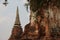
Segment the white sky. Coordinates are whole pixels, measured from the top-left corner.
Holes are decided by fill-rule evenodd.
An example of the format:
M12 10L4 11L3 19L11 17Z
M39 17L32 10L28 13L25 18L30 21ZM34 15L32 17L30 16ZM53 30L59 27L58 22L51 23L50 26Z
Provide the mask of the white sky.
M19 12L21 24L22 28L24 28L24 27L29 21L29 13L27 12L25 7L24 4L26 1L27 0L8 0L8 4L9 3L6 7L2 4L4 1L5 0L0 0L0 40L8 40L9 36L10 37L12 29L14 25L16 14L17 5L19 8Z

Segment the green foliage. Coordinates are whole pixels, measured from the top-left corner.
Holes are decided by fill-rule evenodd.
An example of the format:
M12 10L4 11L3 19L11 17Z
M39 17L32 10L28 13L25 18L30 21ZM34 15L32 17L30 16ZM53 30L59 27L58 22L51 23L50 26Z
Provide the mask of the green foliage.
M54 6L55 5L59 7L60 7L60 0L28 0L30 4L30 9L33 11L35 11L44 6L44 7L48 8L46 7L50 4L48 3L52 4L52 2Z
M33 11L35 11L42 7L43 4L47 2L47 0L30 0L30 9Z

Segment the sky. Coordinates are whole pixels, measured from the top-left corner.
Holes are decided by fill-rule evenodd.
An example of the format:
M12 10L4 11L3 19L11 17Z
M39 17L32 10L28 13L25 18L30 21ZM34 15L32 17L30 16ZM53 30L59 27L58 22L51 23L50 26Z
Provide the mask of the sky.
M24 28L25 25L29 23L29 12L26 11L26 7L23 5L28 1L24 0L8 0L8 5L5 7L2 3L6 0L0 0L0 40L8 40L11 35L11 32L15 22L16 13L17 7L18 5L19 11L20 20L22 28Z

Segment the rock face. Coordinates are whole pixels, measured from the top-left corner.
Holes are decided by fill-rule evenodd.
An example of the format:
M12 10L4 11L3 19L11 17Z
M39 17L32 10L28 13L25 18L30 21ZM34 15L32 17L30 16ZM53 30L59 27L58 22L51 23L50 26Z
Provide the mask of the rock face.
M10 36L9 40L60 40L60 4L59 6L60 2L59 0L28 0L30 4L30 21L26 26L25 24L24 33L22 30L20 23L19 17L18 8L17 9L17 13L15 23L13 28L11 38Z

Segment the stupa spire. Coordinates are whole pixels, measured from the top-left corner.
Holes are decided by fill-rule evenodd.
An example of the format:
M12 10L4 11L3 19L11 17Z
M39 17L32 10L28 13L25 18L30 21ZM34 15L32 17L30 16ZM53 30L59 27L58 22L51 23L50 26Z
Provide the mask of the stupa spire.
M17 6L16 17L14 27L13 26L11 37L10 36L9 40L19 40L22 33L23 33L20 23L19 16L18 8Z
M15 21L15 25L20 25L20 21L19 14L18 6L17 5L16 17Z

